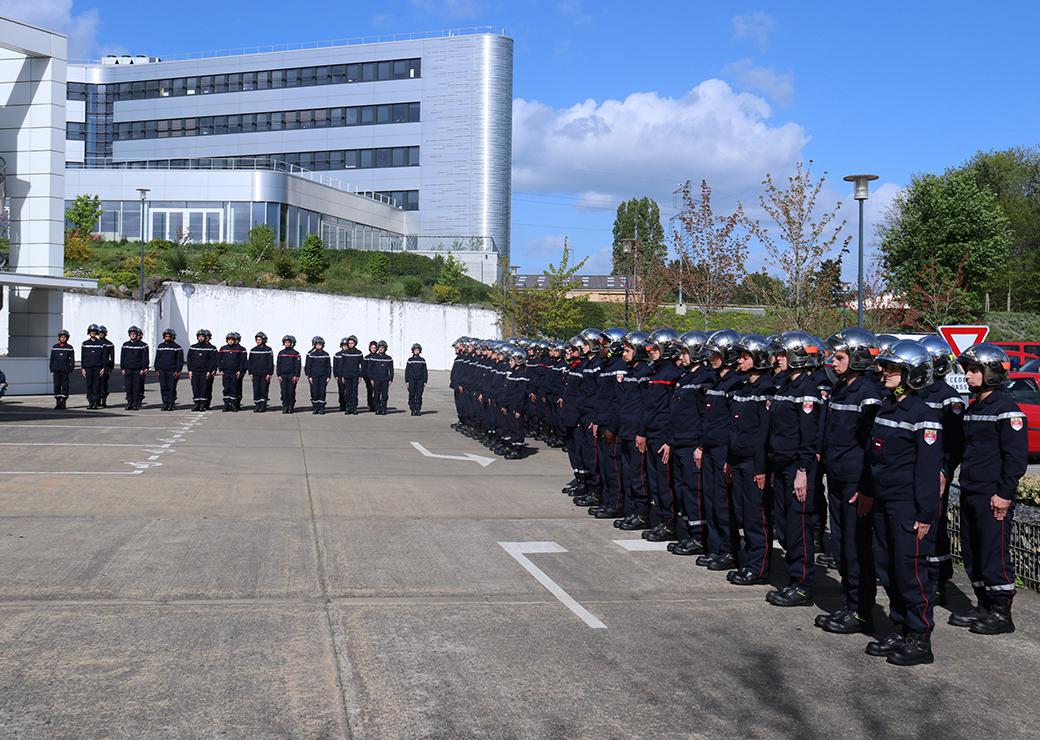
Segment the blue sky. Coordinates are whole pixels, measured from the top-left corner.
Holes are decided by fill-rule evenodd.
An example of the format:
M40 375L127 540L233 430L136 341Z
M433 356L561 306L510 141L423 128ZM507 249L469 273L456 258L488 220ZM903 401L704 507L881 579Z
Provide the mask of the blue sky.
M230 1L218 3L189 0L150 9L112 0L8 0L2 13L68 32L76 53L94 56L106 51L160 54L395 32L421 31L489 24L515 38L513 260L525 272L536 272L558 257L565 234L578 255L590 257L586 272L608 271L613 211L619 199L646 194L659 200L667 217L676 183L705 178L715 187L717 208L731 207L739 200L753 207L765 173L786 174L799 159L814 159L816 170L830 172L828 190L836 200L848 194L840 176L859 170L881 175L868 206L868 225L914 173L938 171L961 162L977 150L1040 144L1040 64L1035 50L1040 3L1012 2L986 5L965 2L785 3L622 2L604 1L399 0L395 3ZM854 221L853 201L846 199L846 215Z

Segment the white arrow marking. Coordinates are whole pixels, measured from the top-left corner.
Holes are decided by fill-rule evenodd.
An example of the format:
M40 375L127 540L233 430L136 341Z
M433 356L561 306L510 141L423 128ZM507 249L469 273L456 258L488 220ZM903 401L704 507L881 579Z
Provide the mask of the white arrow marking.
M545 588L573 613L585 622L588 627L595 629L607 629L606 625L581 605L543 571L531 562L525 554L567 553L566 549L554 542L499 542L498 544L540 583Z
M621 539L617 540L613 540L614 543L626 550L631 552L650 551L666 551L668 542L654 542L642 539Z
M462 455L449 455L432 453L421 444L412 440L410 444L424 456L430 458L434 458L478 462L482 467L486 467L494 462L496 458L491 458L477 455L472 453L465 453Z

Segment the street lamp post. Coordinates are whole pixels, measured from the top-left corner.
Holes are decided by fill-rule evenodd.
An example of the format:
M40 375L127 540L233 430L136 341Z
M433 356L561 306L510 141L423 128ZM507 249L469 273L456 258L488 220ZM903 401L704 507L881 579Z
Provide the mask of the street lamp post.
M514 303L511 314L511 336L516 336L516 313L515 292L517 288L517 284L516 280L519 268L519 265L509 265L510 278L511 282L511 288L510 292L514 297Z
M859 222L858 227L858 289L857 324L861 329L864 325L864 203L868 196L869 182L877 180L879 176L872 174L854 174L843 177L844 181L850 182L854 184L853 198L858 201Z
M629 276L625 275L625 327L628 328L629 324ZM633 250L633 244L634 240L626 239L622 243L622 247L623 253L626 257L626 266L629 261L628 256Z
M146 222L145 211L147 194L150 192L150 188L136 188L140 195L140 264L139 287L139 295L142 303L145 299L144 271Z
M190 300L195 291L195 286L189 282L182 285L182 290L185 296L186 300L185 334L185 336L190 340L191 335L190 328Z

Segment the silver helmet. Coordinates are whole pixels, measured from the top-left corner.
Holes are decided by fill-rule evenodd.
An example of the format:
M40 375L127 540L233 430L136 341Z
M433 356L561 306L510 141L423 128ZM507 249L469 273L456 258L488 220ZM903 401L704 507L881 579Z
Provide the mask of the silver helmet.
M677 332L672 327L664 327L656 330L650 335L646 343L647 349L656 348L660 353L661 359L668 360L674 360L679 357L683 345Z
M283 344L287 341L294 345L296 344L296 338L292 335L284 335L282 338L282 342Z
M603 334L607 342L608 351L611 356L618 356L622 353L624 346L623 344L626 333L625 329L615 327L605 330Z
M793 370L798 369L811 369L817 366L820 348L814 337L806 332L798 331L788 331L781 334L779 342L783 351L787 358L788 367Z
M1011 365L1010 359L1006 352L999 346L989 343L978 343L968 348L957 357L956 361L966 372L972 365L980 368L983 374L983 387L1000 386L1007 380Z
M752 360L754 370L767 371L771 369L773 356L770 341L762 335L752 333L744 335L738 340L735 346L740 354L748 354Z
M709 337L708 332L694 331L689 331L684 333L679 337L683 345L683 349L689 354L691 361L695 363L706 359L705 345Z
M901 384L910 389L919 390L931 384L933 380L933 374L931 358L928 352L921 344L912 340L899 340L886 352L879 355L877 359L878 366L902 369L902 379Z
M741 336L736 331L729 329L721 329L711 334L705 346L705 351L709 359L712 354L718 354L721 358L723 366L730 367L735 366L739 358L739 350L735 347Z
M647 332L639 330L628 332L622 342L627 346L632 347L634 352L633 356L635 360L647 360L647 354L646 347L649 336Z
M843 351L849 356L849 370L853 372L864 372L872 367L880 351L877 338L871 331L858 327L847 327L828 338L827 343L833 351Z
M934 335L928 335L919 340L920 344L927 350L932 360L934 375L939 378L944 378L950 371L952 367L953 352L949 344L939 337Z
M883 353L887 353L896 342L900 341L899 338L891 334L878 334L876 338L878 343L879 350L879 354Z

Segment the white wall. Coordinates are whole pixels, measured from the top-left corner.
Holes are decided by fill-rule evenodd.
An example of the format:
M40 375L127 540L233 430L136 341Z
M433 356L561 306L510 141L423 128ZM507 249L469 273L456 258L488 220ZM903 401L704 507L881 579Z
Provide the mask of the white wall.
M324 336L330 354L336 350L341 337L355 334L364 352L370 339L385 339L397 366L403 366L413 342L422 344L429 369L449 369L454 355L450 344L460 335L491 337L499 335L496 312L483 309L321 294L309 292L197 285L190 300L185 294L181 283L169 283L165 292L146 304L137 301L66 292L64 298L64 322L76 345L84 338L86 327L92 323L104 324L109 330L109 338L118 344L126 337L126 329L133 323L144 329L145 339L153 348L161 339L161 331L168 326L178 332L178 342L185 347L194 341L194 332L199 328L211 329L218 347L229 330L241 333L246 344L252 346L255 333L263 330L276 346L284 334L294 334L302 351L309 348L312 335Z

